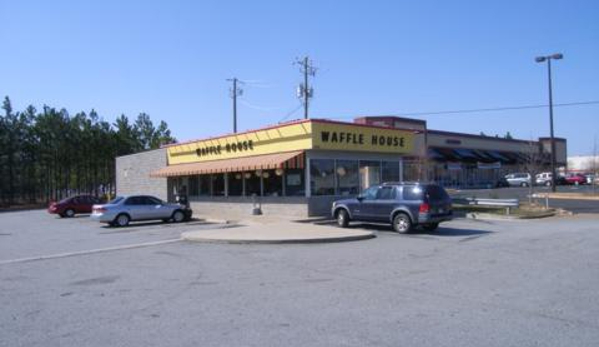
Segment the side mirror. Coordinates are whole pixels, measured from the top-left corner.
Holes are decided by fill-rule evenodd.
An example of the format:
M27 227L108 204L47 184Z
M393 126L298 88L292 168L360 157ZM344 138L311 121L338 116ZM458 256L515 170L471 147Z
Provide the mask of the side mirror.
M361 202L363 201L365 197L362 195L358 195L357 198L358 201Z

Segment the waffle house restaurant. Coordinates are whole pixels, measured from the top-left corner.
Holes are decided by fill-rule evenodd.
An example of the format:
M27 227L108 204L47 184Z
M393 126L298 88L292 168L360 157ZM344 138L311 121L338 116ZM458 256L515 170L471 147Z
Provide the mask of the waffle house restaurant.
M277 214L303 217L328 213L332 201L340 197L356 195L369 186L385 181L402 181L404 156L415 156L420 140L413 131L378 126L310 119L242 133L170 145L166 147L167 165L151 173L152 177L166 177L169 200L173 199L175 194L182 193L188 196L195 213L222 214L234 215L238 213L247 215L255 204L260 203L264 214Z

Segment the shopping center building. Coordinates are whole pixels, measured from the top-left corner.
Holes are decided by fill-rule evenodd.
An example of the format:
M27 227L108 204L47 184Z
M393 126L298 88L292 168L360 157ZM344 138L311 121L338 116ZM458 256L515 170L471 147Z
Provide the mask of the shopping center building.
M171 202L178 193L187 195L195 212L202 214L234 216L248 214L259 204L263 213L301 217L328 214L333 200L343 197L355 196L368 186L391 181L434 181L447 187L491 187L505 174L524 170L535 164L535 171L548 167L551 147L548 139L542 138L537 141L529 141L429 130L425 121L398 117L361 117L352 123L317 119L295 121L256 130L169 145L161 149L117 158L117 194L153 194ZM556 138L556 158L559 166L566 165L566 140Z

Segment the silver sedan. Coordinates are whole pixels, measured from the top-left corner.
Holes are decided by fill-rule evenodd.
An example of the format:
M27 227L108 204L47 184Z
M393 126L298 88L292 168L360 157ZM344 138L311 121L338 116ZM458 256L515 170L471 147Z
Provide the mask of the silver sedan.
M172 220L175 222L182 222L188 217L190 211L186 211L184 207L178 204L168 203L164 202L156 197L143 195L135 195L131 196L119 196L106 204L93 206L92 211L91 218L100 222L109 224L115 226L127 226L131 221L154 220L162 220L165 222Z

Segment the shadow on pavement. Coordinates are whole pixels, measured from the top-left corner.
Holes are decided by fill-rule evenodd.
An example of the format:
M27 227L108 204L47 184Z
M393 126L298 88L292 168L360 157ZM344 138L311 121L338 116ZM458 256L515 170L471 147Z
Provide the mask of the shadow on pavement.
M427 231L420 228L415 228L412 232L406 235L425 235L447 237L479 236L484 236L492 233L491 231L463 228L456 228L439 226L439 228L434 231ZM391 233L396 233L389 224L381 224L361 223L359 224L354 224L350 225L350 228L358 228L380 232Z
M201 219L192 218L191 220L178 223L172 222L173 221L165 222L158 220L132 222L128 225L124 227L111 226L107 224L103 224L101 227L102 229L116 231L122 231L124 232L129 230L133 231L139 228L157 226L174 226L178 225L182 226L186 225L203 224L201 225L210 224L215 224Z
M488 235L494 232L483 230L474 229L458 228L448 228L440 226L438 229L432 232L425 231L420 229L420 230L417 229L416 233L430 235L447 237L466 236L474 236L476 235L481 236Z

